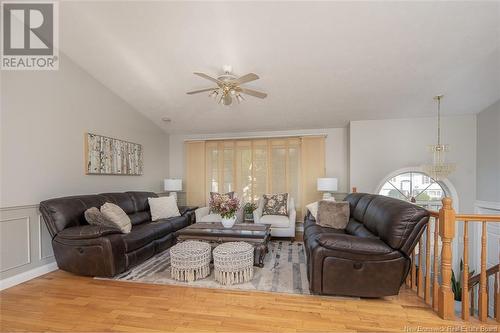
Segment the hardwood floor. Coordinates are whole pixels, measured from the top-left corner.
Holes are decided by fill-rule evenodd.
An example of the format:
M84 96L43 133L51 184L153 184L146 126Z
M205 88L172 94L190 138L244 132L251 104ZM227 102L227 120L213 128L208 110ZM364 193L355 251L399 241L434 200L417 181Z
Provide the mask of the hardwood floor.
M399 296L382 299L358 299L311 296L290 295L273 293L230 291L109 281L76 276L62 271L56 271L1 292L1 331L70 331L74 332L131 331L138 332L161 331L189 332L300 332L363 331L404 331L406 326L410 329L451 326L457 327L457 331L463 331L463 321L443 321L409 290L403 289ZM490 333L499 329L492 320ZM479 326L478 321L467 324L471 326Z

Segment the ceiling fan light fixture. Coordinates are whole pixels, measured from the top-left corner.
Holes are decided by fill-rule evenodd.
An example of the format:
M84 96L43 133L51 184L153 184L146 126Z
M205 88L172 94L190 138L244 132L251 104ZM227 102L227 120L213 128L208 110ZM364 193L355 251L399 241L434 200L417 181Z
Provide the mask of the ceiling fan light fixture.
M232 98L230 94L226 94L223 99L224 106L225 105L227 106L232 104Z
M231 105L235 98L239 104L246 99L240 94L245 94L262 99L267 97L266 93L243 87L242 84L254 81L259 79L258 75L254 73L249 73L245 75L238 77L232 74L232 67L227 65L223 66L223 74L215 78L203 73L195 72L194 74L217 84L217 87L200 89L187 92L190 95L205 92L209 92L209 97L214 97L218 104Z

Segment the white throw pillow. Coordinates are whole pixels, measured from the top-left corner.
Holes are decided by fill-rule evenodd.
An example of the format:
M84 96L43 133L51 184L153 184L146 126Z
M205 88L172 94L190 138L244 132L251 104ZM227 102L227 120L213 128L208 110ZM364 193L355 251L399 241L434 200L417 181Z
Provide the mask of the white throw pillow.
M108 202L101 206L100 210L103 215L108 219L110 223L114 224L116 227L120 229L122 233L130 233L132 226L131 221L129 217L122 208L112 203Z
M163 219L172 217L176 217L181 215L178 208L177 203L174 197L170 196L165 196L167 197L148 198L149 205L151 211L152 221L156 221L160 219Z
M319 201L318 201L311 203L307 205L306 206L306 207L314 218L317 219L318 207ZM335 203L335 199L333 196L328 199L325 199L329 201L334 201Z

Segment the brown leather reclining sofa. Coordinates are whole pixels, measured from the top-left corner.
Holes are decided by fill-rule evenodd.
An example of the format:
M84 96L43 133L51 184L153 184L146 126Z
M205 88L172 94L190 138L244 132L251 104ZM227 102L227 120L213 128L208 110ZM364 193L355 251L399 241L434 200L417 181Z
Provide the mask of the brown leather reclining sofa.
M411 261L410 256L429 219L429 214L427 210L407 202L385 196L359 193L349 194L345 200L350 204L350 219L345 230L334 229L320 226L316 224L314 218L308 213L305 218L304 235L304 240L307 257L308 277L311 292L315 294L367 297L380 297L398 294L400 288L408 273Z
M148 201L148 197L157 197L156 193L146 192L127 192L123 193L106 193L95 195L85 195L59 198L47 200L40 203L40 210L51 235L54 253L59 268L77 274L91 276L110 277L123 272L175 244L174 232L187 226L192 222L194 213L181 210L181 216L152 222ZM124 234L113 228L91 225L86 222L84 215L85 210L92 207L99 207L107 202L111 202L121 207L130 218L133 226L130 233Z

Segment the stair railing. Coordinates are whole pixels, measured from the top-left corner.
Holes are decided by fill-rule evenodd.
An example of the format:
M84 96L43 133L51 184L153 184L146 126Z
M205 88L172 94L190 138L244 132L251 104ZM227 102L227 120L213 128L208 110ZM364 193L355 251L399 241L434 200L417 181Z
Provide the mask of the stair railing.
M475 300L473 287L479 282L478 295L478 319L484 322L488 320L488 305L490 294L494 299L494 307L491 316L500 322L500 276L498 264L487 269L487 223L500 223L500 215L464 214L456 214L452 206L452 199L447 197L442 200L442 206L439 212L429 211L431 218L424 232L412 254L412 262L409 274L406 281L406 285L413 290L444 319L455 319L455 299L451 284L453 251L452 244L459 220L463 222L463 267L461 279L463 283L461 295L462 302L461 309L461 318L466 321L470 320L470 316L475 314L474 308ZM481 223L481 233L480 274L469 278L469 227L470 223ZM494 289L489 293L488 278L494 276Z

